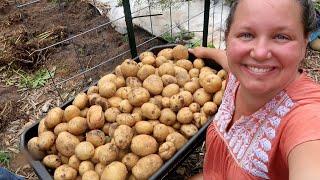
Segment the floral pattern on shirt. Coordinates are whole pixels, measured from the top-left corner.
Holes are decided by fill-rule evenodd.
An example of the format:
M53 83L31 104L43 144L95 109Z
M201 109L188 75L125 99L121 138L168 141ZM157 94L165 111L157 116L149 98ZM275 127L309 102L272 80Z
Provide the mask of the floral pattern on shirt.
M220 134L226 142L230 153L237 163L241 167L254 176L266 179L269 179L268 173L269 153L272 147L272 140L275 138L277 129L281 122L281 118L287 114L293 106L294 104L290 97L289 97L284 90L279 93L270 101L263 106L263 107L253 114L249 116L243 116L232 125L232 126L227 133L226 129L232 118L235 107L234 100L236 91L239 85L239 83L234 75L230 74L229 79L222 102L217 113L214 118L214 122Z

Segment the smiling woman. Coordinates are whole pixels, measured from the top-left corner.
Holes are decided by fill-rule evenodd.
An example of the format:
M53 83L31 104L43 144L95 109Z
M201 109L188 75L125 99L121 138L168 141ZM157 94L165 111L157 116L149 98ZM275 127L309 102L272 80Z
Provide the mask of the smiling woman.
M238 0L233 3L227 21L226 40L227 46L226 51L206 48L196 48L189 51L198 57L213 59L229 72L226 90L220 107L207 131L206 144L206 151L203 175L204 179L282 179L320 179L319 165L311 162L320 162L320 140L320 115L317 111L320 107L320 87L299 70L299 65L304 58L308 41L308 36L315 28L316 23L314 9L310 0L270 0L266 1L246 0Z

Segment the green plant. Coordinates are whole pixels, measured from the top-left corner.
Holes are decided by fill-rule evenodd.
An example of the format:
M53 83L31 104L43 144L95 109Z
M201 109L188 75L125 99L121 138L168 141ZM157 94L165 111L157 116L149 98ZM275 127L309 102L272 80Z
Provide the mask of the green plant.
M24 72L22 73L17 72L17 73L21 78L19 83L21 87L30 88L38 88L44 86L47 81L52 77L54 77L55 69L54 67L54 70L50 71L49 71L46 69L41 69L35 72L35 74L30 75Z
M10 156L9 152L1 150L0 153L0 164L2 164L8 166L9 166L11 156L10 158Z
M320 11L320 1L316 1L315 0L314 5L316 9L316 10Z

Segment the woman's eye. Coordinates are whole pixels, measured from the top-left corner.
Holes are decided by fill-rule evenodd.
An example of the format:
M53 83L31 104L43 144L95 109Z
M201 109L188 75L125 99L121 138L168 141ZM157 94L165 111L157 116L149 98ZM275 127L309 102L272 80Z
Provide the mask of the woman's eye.
M289 37L285 35L281 34L279 34L275 36L275 38L282 41L289 40Z
M253 35L249 33L241 33L239 37L244 40L249 40L253 38Z

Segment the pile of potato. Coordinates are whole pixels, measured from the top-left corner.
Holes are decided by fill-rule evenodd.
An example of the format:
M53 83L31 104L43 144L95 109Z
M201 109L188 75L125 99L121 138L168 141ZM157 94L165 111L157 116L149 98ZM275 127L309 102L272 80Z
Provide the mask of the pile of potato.
M125 60L122 64L116 67L114 73L103 76L95 86L90 87L86 93L80 93L76 96L71 105L67 106L64 110L58 107L51 109L45 117L39 122L38 136L29 140L28 149L35 159L41 160L46 167L54 169L54 180L69 179L96 180L148 179L169 159L207 122L209 116L214 115L221 102L225 84L226 73L223 69L218 72L205 65L202 59L196 59L192 62L188 60L188 49L181 45L161 50L156 56L151 52L145 52L139 55L140 62L138 63L130 59Z

